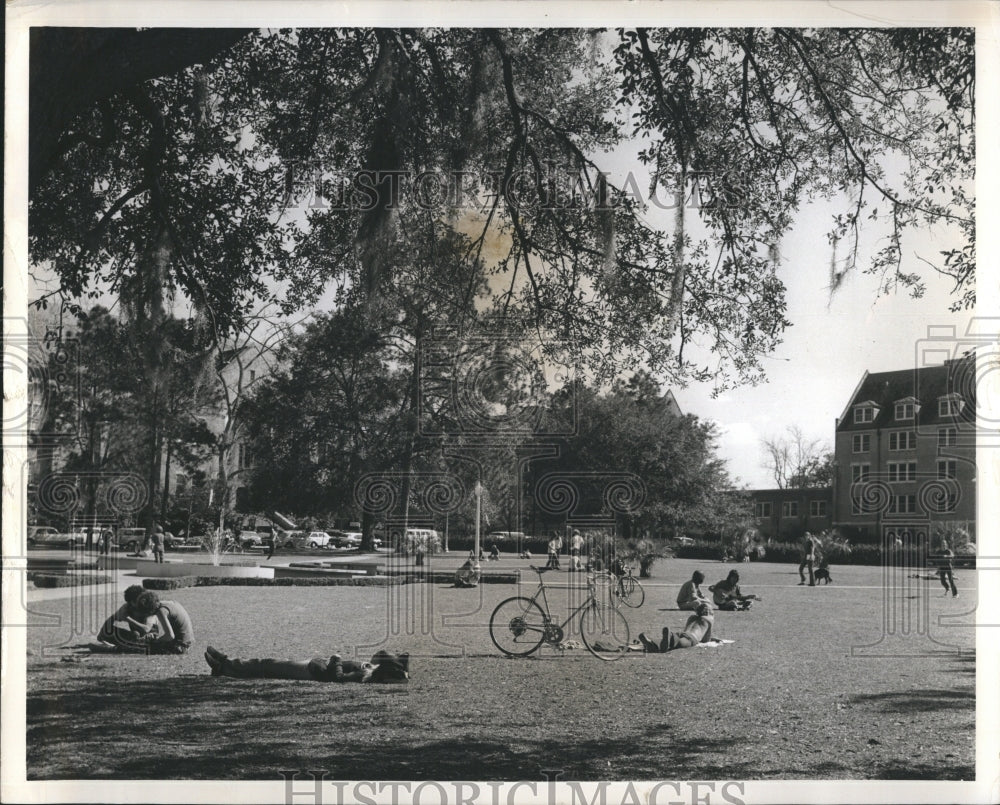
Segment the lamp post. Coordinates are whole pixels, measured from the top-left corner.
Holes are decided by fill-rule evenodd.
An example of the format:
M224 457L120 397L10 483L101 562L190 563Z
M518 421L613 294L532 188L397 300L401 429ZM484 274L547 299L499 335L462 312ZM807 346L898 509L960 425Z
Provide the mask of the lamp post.
M481 569L479 557L480 557L480 531L481 509L481 502L483 490L482 484L477 480L474 491L476 499L475 530L474 555L474 565L477 579Z

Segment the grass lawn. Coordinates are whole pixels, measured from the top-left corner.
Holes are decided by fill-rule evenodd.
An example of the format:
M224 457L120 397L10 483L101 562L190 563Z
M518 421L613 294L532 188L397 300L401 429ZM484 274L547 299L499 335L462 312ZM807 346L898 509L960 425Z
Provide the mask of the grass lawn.
M717 613L714 633L735 643L603 663L582 649L561 652L544 646L534 658L507 659L491 645L487 625L494 606L517 591L513 585L488 584L466 591L428 583L388 587L261 588L201 587L160 594L182 602L194 619L197 642L193 652L183 657L90 656L79 662L63 662L71 647L93 635L73 625L103 616L96 606L64 599L33 604L35 612L56 615L29 629L27 679L27 779L275 779L286 770L324 770L334 779L537 780L560 773L563 780L695 779L974 779L975 699L974 629L975 573L958 572L961 598L943 598L936 580L909 580L894 605L926 608L931 638L918 622L909 633L883 639L884 621L896 624L900 611L885 608L880 567L834 567L832 586L800 587L792 565L664 560L656 564L643 607L627 611L632 633L658 634L664 624L679 630L687 618L673 604L678 588L699 566L712 584L737 566L745 592L758 592L764 600L745 613ZM238 657L370 656L379 647L411 651L411 681L406 687L212 678L202 655L209 644ZM549 594L553 611L564 612L569 590L556 587ZM578 574L547 573L547 583L564 586ZM513 558L494 565L497 570L528 565Z

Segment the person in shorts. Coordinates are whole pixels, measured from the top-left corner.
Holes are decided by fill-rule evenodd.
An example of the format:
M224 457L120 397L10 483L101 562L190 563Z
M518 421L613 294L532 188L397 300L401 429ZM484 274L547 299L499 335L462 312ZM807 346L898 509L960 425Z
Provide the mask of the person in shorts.
M152 551L155 563L164 563L164 546L165 536L161 526L157 525L152 536Z
M233 659L209 645L205 653L205 658L212 670L212 676L226 676L238 678L257 678L302 680L344 683L349 682L372 683L405 683L409 680L408 667L409 656L406 652L396 655L383 651L377 652L368 663L359 663L349 660L344 660L336 653L327 658L317 657L306 661L267 659Z
M576 571L582 570L581 557L584 545L584 539L579 530L574 530L570 542L571 568Z
M661 642L657 644L650 640L641 632L638 637L648 653L662 653L678 649L689 648L696 646L700 643L708 643L721 642L712 636L711 631L714 621L711 606L706 602L699 605L694 614L688 618L683 630L678 633L674 633L667 627L663 627Z

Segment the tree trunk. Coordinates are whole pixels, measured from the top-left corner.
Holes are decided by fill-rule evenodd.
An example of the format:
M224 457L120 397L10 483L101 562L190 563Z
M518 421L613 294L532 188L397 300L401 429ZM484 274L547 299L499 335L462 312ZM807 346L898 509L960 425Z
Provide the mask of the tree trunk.
M168 501L170 486L169 474L171 465L172 453L172 441L168 438L166 441L166 450L165 463L163 475L163 486L160 511L160 518L162 522L166 522L168 506Z

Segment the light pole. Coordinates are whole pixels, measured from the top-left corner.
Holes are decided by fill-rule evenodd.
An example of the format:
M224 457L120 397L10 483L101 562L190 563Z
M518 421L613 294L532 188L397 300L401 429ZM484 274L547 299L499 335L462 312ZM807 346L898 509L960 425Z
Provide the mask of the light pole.
M483 490L482 484L477 480L474 491L476 499L475 531L474 554L474 566L476 573L478 579L481 570L480 561L480 530L481 508L481 502Z

